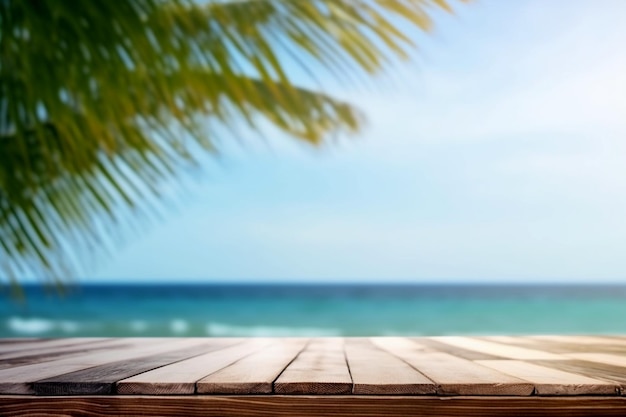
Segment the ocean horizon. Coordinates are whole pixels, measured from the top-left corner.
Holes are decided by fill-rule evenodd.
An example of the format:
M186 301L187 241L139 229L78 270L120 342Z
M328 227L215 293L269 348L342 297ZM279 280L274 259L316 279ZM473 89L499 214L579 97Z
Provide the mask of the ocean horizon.
M626 334L626 284L469 284L279 283L113 283L83 283L64 287L61 294L53 289L33 284L23 285L25 296L23 302L6 295L0 307L0 337L136 337L165 336L190 337L335 336L412 336L552 334Z

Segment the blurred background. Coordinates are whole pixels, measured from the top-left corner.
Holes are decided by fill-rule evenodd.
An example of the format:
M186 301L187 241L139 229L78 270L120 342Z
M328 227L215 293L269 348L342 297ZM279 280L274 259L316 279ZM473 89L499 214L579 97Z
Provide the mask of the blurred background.
M211 143L218 151L200 152L201 144L192 140L197 131L181 131L195 155L193 164L177 166L176 174L158 179L158 212L115 211L115 239L87 239L76 244L60 243L70 264L79 264L72 276L53 271L63 284L63 294L41 285L43 271L27 255L24 267L6 266L25 291L22 298L7 295L0 305L0 337L147 336L429 335L472 334L625 333L626 297L626 220L626 54L626 3L620 0L486 1L448 3L452 12L434 2L426 8L433 29L391 13L388 21L415 43L406 62L394 55L373 74L347 50L336 56L360 68L337 77L314 58L288 61L281 67L292 83L354 105L365 116L355 136L348 116L334 119L338 126L308 141L293 141L294 132L269 116L250 127L241 115L211 123ZM111 213L94 210L84 220L106 236ZM15 222L3 232L5 259L19 259L10 245ZM379 38L371 42L383 52L389 47ZM134 171L131 164L115 175Z

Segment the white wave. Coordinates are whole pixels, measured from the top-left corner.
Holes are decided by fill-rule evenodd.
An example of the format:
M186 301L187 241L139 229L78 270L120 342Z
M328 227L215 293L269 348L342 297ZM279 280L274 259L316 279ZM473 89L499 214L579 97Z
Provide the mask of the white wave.
M210 323L206 325L206 333L211 336L230 337L279 337L328 336L341 336L340 329L324 328L290 327L262 326L240 326L221 323Z
M170 328L172 332L178 334L182 334L187 332L189 328L189 324L184 320L180 319L175 319L177 320L172 320L170 323Z
M76 333L81 327L79 323L67 320L59 321L41 318L33 318L11 317L6 321L7 328L16 333L31 335L47 333L54 331L60 331L64 333Z
M32 318L26 319L18 317L12 317L7 320L7 327L11 330L17 333L28 334L37 334L49 332L55 328L55 322L51 320L38 318Z
M129 323L129 326L133 332L141 332L145 331L148 327L148 325L145 321L141 320L134 320Z

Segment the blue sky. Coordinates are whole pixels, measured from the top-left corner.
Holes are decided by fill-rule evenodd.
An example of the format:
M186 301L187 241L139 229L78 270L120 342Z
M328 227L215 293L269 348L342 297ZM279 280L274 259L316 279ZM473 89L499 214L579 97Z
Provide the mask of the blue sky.
M83 280L104 281L297 281L524 282L626 282L626 89L626 1L516 0L483 0L457 6L455 16L436 14L434 33L417 38L420 50L415 64L400 66L368 88L346 88L329 79L321 79L324 89L359 106L368 116L368 125L359 137L343 138L321 149L311 149L274 134L265 142L248 133L243 147L226 137L221 160L208 160L203 174L187 182L184 197L175 197L178 208L140 233L130 236L111 256L101 259Z

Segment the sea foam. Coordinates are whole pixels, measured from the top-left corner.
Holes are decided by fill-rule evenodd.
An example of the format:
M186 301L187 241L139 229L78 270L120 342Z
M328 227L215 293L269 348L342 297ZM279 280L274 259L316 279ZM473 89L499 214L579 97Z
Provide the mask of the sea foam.
M338 329L328 328L296 327L260 326L247 326L233 325L221 323L210 323L206 325L206 333L211 336L228 337L287 337L291 336L295 337L314 336L340 336L342 332Z
M7 327L14 332L22 334L27 334L31 335L45 333L52 331L58 324L51 320L39 318L30 318L12 317L7 320Z

